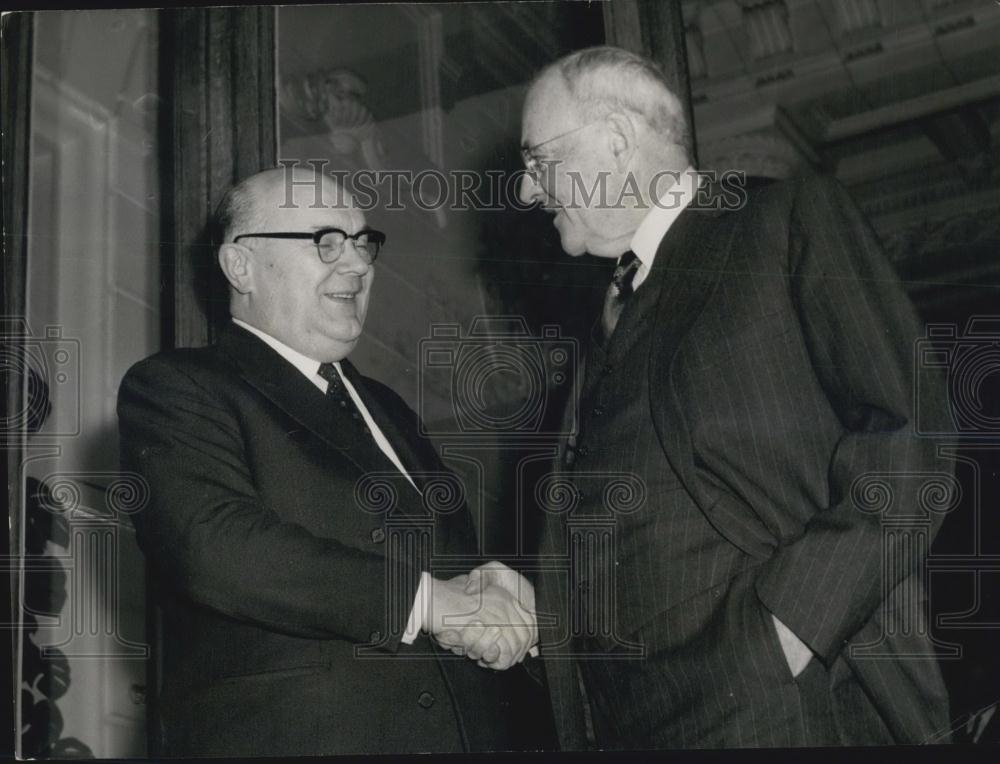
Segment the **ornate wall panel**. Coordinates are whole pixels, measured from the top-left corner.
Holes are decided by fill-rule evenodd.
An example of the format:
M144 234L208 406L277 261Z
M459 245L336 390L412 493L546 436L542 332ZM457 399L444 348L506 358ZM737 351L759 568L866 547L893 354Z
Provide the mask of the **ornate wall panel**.
M995 41L1000 37L1000 4L962 0L851 0L831 4L804 0L719 0L684 4L697 134L703 169L741 169L752 175L776 178L817 171L835 174L853 193L906 278L913 274L912 292L927 314L942 315L960 304L967 310L976 309L950 285L974 276L956 257L959 250L980 261L974 278L1000 285L1000 269L994 268L996 204L989 201L1000 194L997 172L1000 90L1000 62ZM971 214L985 219L974 235L962 222ZM980 289L978 300L984 310L996 296ZM929 225L937 234L921 236Z

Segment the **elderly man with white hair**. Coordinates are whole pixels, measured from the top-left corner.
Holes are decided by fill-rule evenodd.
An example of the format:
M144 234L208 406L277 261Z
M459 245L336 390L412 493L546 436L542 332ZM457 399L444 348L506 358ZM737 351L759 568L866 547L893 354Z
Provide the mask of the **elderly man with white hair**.
M951 485L950 468L933 441L919 436L913 423L917 385L932 418L947 411L944 379L914 365L912 351L922 326L871 230L839 184L815 176L748 189L709 182L690 166L683 109L654 63L621 49L602 47L575 52L539 72L527 94L521 135L526 172L519 194L551 214L565 251L618 260L588 351L578 400L579 416L556 471L576 495L573 508L547 516L542 555L570 562L568 574L548 564L536 583L540 644L562 748L642 748L920 743L947 733L947 699L921 612L925 600L920 559L941 516L925 507L926 484ZM596 527L612 518L613 532L588 545L583 518ZM861 489L873 479L890 499L882 512ZM607 487L615 482L633 487L629 502ZM889 517L914 519L890 534L884 529ZM930 532L920 544L907 531L923 524Z

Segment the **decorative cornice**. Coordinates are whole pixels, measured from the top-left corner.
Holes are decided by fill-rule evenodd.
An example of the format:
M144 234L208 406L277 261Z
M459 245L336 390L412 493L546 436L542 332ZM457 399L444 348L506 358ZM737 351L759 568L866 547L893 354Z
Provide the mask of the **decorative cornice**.
M878 3L874 0L840 0L831 4L838 32L842 35L846 35L861 31L884 26L884 19Z
M808 163L790 141L772 128L722 138L713 142L699 146L701 168L707 171L723 172L733 170L745 173L749 176L781 179L794 176Z
M884 227L895 227L908 224L917 210L921 217L933 217L929 210L942 205L950 210L949 214L963 212L982 214L996 209L996 200L1000 195L1000 173L994 168L989 183L982 189L971 191L967 183L959 176L948 172L945 164L919 166L906 173L901 173L854 189L859 205L868 216ZM935 175L941 179L935 181L927 180Z
M789 24L789 12L785 0L738 0L742 10L742 19L745 32L748 36L748 54L756 61L793 51L793 39Z
M979 211L917 219L909 225L893 230L881 230L875 226L888 257L897 264L925 259L930 255L961 247L973 247L992 243L1000 245L1000 212L994 210L992 215ZM947 264L941 264L935 271L947 270ZM1000 265L991 266L992 270L1000 271Z

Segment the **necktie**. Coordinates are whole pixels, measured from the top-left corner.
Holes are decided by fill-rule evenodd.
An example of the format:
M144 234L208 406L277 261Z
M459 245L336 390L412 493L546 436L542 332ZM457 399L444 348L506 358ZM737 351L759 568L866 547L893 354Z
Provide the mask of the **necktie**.
M317 374L328 382L327 398L331 403L350 415L359 428L366 432L370 432L360 412L348 392L334 364L327 362L320 365Z
M344 382L347 377L342 378L334 364L330 363L322 363L316 373L329 383L326 397L331 405L346 413L350 413L351 420L356 425L358 432L365 434L356 438L354 442L359 454L376 464L380 463L386 464L390 463L402 474L413 487L420 491L411 474L407 471L396 452L379 427L372 419L374 431L367 424L357 405L346 388Z
M634 291L632 285L633 280L641 262L630 249L621 258L615 270L606 294L601 319L604 341L606 342L612 335L628 298Z
M632 284L641 262L634 252L630 250L623 254L614 272L606 294L600 322L602 335L599 339L602 345L606 344L613 333L626 301L634 292ZM576 435L570 434L567 439L566 447L563 457L564 464L568 469L574 463L577 440ZM581 382L587 389L587 373L583 372ZM589 357L585 366L590 367L594 360Z

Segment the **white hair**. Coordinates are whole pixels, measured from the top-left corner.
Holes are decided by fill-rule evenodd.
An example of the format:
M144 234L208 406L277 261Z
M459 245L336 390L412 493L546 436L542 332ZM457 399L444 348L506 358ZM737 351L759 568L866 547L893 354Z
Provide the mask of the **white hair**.
M596 46L575 52L549 65L536 76L535 83L550 72L559 72L568 90L580 107L582 117L589 122L613 111L628 111L643 118L655 132L671 143L686 147L689 143L688 127L681 102L671 90L662 72L656 64L648 59L623 49L611 46Z

